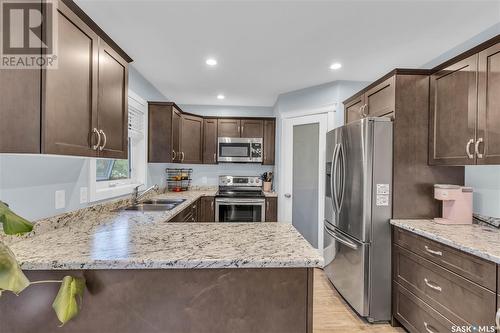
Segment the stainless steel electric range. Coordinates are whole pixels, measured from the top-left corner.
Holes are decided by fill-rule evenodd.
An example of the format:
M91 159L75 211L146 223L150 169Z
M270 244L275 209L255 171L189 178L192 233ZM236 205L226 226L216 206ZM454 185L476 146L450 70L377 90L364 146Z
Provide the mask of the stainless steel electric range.
M265 222L265 198L262 189L262 181L259 177L247 176L219 176L219 189L215 199L215 222Z

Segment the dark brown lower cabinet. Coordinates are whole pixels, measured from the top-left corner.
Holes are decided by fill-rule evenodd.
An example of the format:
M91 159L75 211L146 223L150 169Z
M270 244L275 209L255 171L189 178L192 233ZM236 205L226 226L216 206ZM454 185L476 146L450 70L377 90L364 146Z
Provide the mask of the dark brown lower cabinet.
M168 221L171 222L197 222L198 220L199 199L197 201L193 203L180 212L170 220Z
M442 244L394 227L393 260L393 317L411 332L450 332L452 326L472 326L479 325L485 327L495 326L495 319L497 296L495 264L448 247ZM493 276L483 277L483 272L493 273Z
M110 333L247 333L312 333L313 268L229 268L225 269L215 268L211 269L141 269L24 271L31 281L46 280L60 280L67 275L85 277L87 287L84 292L82 307L76 317L61 327L51 306L60 284L52 283L28 287L20 296L4 292L0 304L0 332L5 333L85 333L95 332Z
M215 220L215 198L212 196L209 196L205 197L201 197L199 201L200 202L199 207L198 222L214 222Z
M268 222L277 222L278 216L277 217L278 209L277 197L269 197L267 198L266 199L266 204L265 221Z

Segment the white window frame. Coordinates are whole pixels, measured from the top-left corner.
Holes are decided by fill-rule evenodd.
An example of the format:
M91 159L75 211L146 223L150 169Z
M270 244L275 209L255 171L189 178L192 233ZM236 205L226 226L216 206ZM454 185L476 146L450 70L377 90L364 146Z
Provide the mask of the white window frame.
M147 119L148 111L147 102L134 92L130 90L128 92L128 109L132 109L136 112L142 113L142 132L134 131L129 128L128 135L128 139L131 145L130 149L132 153L130 154L131 170L130 178L126 179L107 181L102 181L98 182L96 178L96 158L91 158L89 166L89 202L94 202L113 198L130 194L135 187L144 185L146 183L147 149Z

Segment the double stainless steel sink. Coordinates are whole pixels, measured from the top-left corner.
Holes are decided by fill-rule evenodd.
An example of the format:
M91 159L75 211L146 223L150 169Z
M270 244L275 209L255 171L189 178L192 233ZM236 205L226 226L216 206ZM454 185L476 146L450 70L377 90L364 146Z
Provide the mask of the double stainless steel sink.
M146 200L140 203L131 205L121 209L127 211L137 211L141 212L152 211L169 211L173 209L187 200L185 199L152 199L150 200Z

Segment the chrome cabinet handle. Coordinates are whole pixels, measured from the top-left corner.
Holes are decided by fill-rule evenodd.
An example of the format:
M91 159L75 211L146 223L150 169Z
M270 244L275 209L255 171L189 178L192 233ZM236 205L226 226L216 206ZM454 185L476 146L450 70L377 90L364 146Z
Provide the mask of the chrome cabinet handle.
M484 142L483 141L483 138L480 138L476 141L475 146L475 153L477 156L477 157L482 159L484 157L482 153L480 153L479 148L480 143Z
M442 288L438 285L433 284L426 278L424 278L424 281L426 285L432 289L433 289L440 292L442 291Z
M428 323L424 321L424 326L427 332L430 333L435 333L438 332L433 330L430 328L434 328L428 324Z
M442 251L438 251L430 249L426 244L425 249L428 253L434 254L432 255L442 256Z
M466 153L469 159L473 159L474 157L474 156L470 151L470 146L474 143L474 139L470 139L467 143L466 148Z
M176 157L177 159L177 154L174 149L173 151L172 149L173 156L172 157L172 161L175 161Z
M497 311L495 320L496 320L497 329L500 330L500 304L499 307Z
M211 207L213 210L214 206L214 202L212 199L211 203Z
M363 105L359 108L358 112L361 117L363 117L363 111L364 105Z
M102 133L104 140L102 146L99 147L99 150L102 151L105 147L107 143L107 138L105 132L102 130L98 131L100 132L101 135Z
M97 134L97 143L94 145L92 147L93 150L97 150L99 148L101 141L101 135L97 128L93 128L93 133Z
M216 162L217 161L216 154L215 152L214 154L214 162Z
M181 152L182 157L181 158L181 162L183 162L185 157L185 153L183 152Z
M364 104L363 109L363 116L366 117L368 116L367 112L366 114L365 111L368 106L367 104Z

